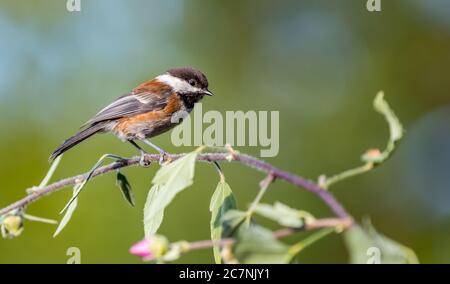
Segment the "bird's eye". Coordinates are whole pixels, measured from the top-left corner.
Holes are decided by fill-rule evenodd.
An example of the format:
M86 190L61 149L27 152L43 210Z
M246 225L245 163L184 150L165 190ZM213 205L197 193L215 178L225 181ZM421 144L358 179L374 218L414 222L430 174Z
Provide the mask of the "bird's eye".
M189 82L189 83L191 86L195 86L196 85L196 81L194 79L190 79Z

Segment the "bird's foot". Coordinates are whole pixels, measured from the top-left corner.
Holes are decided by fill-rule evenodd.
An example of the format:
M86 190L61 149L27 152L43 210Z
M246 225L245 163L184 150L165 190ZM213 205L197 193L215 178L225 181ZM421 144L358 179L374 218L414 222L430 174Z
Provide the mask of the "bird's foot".
M162 152L160 155L159 163L161 166L169 164L172 160L172 158L168 155L170 154L166 152Z
M149 167L151 163L151 161L148 161L146 158L146 154L142 154L139 161L139 165L143 167Z

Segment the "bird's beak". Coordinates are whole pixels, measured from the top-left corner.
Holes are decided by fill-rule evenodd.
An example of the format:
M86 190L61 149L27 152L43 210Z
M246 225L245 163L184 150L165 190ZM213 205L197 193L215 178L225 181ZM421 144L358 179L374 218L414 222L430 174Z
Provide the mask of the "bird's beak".
M206 89L206 90L203 91L203 95L204 94L208 96L213 96L214 94L210 91Z

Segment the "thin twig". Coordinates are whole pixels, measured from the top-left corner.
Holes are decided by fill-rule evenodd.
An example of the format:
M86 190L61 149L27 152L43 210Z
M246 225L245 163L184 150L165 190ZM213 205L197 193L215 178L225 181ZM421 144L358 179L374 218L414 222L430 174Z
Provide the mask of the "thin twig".
M252 203L250 207L247 211L246 213L247 215L247 219L250 219L254 211L260 202L263 196L267 190L269 186L274 180L275 178L273 174L271 173L269 173L265 179L260 183L260 190L254 201Z
M335 228L338 230L347 228L352 225L352 218L325 218L323 219L318 219L309 224L307 224L302 228L284 228L273 232L273 236L278 239L290 236L296 233L303 231L308 231L325 228ZM232 238L226 238L219 240L215 241L211 240L204 240L187 243L186 245L189 249L189 251L196 250L211 248L215 245L222 247L233 244L236 240ZM150 258L146 260L151 260Z
M334 175L328 178L326 176L324 180L325 181L319 182L319 185L325 189L327 189L333 184L349 178L354 176L362 174L371 170L374 168L374 163L370 162L367 163L361 166L347 170L338 174Z
M255 169L273 175L273 177L284 180L292 184L305 189L315 194L327 204L337 217L345 219L350 218L350 216L343 207L334 197L332 194L315 183L296 175L277 168L265 162L244 154L234 153L231 161L236 161ZM73 185L82 181L87 178L87 173L67 178L41 188L35 190L30 194L22 199L11 204L0 210L0 216L4 215L17 208L23 208L44 196L60 190L65 187ZM99 168L91 175L91 179L118 169L135 165L139 165L140 156L136 156L131 158L117 161ZM219 161L224 161L229 160L229 153L205 153L197 155L197 160L210 162ZM151 161L159 161L161 155L153 154L146 155L146 160ZM176 160L186 154L167 155L169 159Z

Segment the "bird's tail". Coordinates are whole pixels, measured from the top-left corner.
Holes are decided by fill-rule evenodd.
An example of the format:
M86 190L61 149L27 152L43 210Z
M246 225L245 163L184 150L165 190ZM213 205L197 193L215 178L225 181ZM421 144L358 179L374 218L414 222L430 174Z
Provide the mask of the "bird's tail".
M97 123L99 124L92 125L83 130L82 130L73 136L64 141L51 155L49 159L51 161L55 159L62 154L73 147L91 136L104 129L104 125L101 123Z

